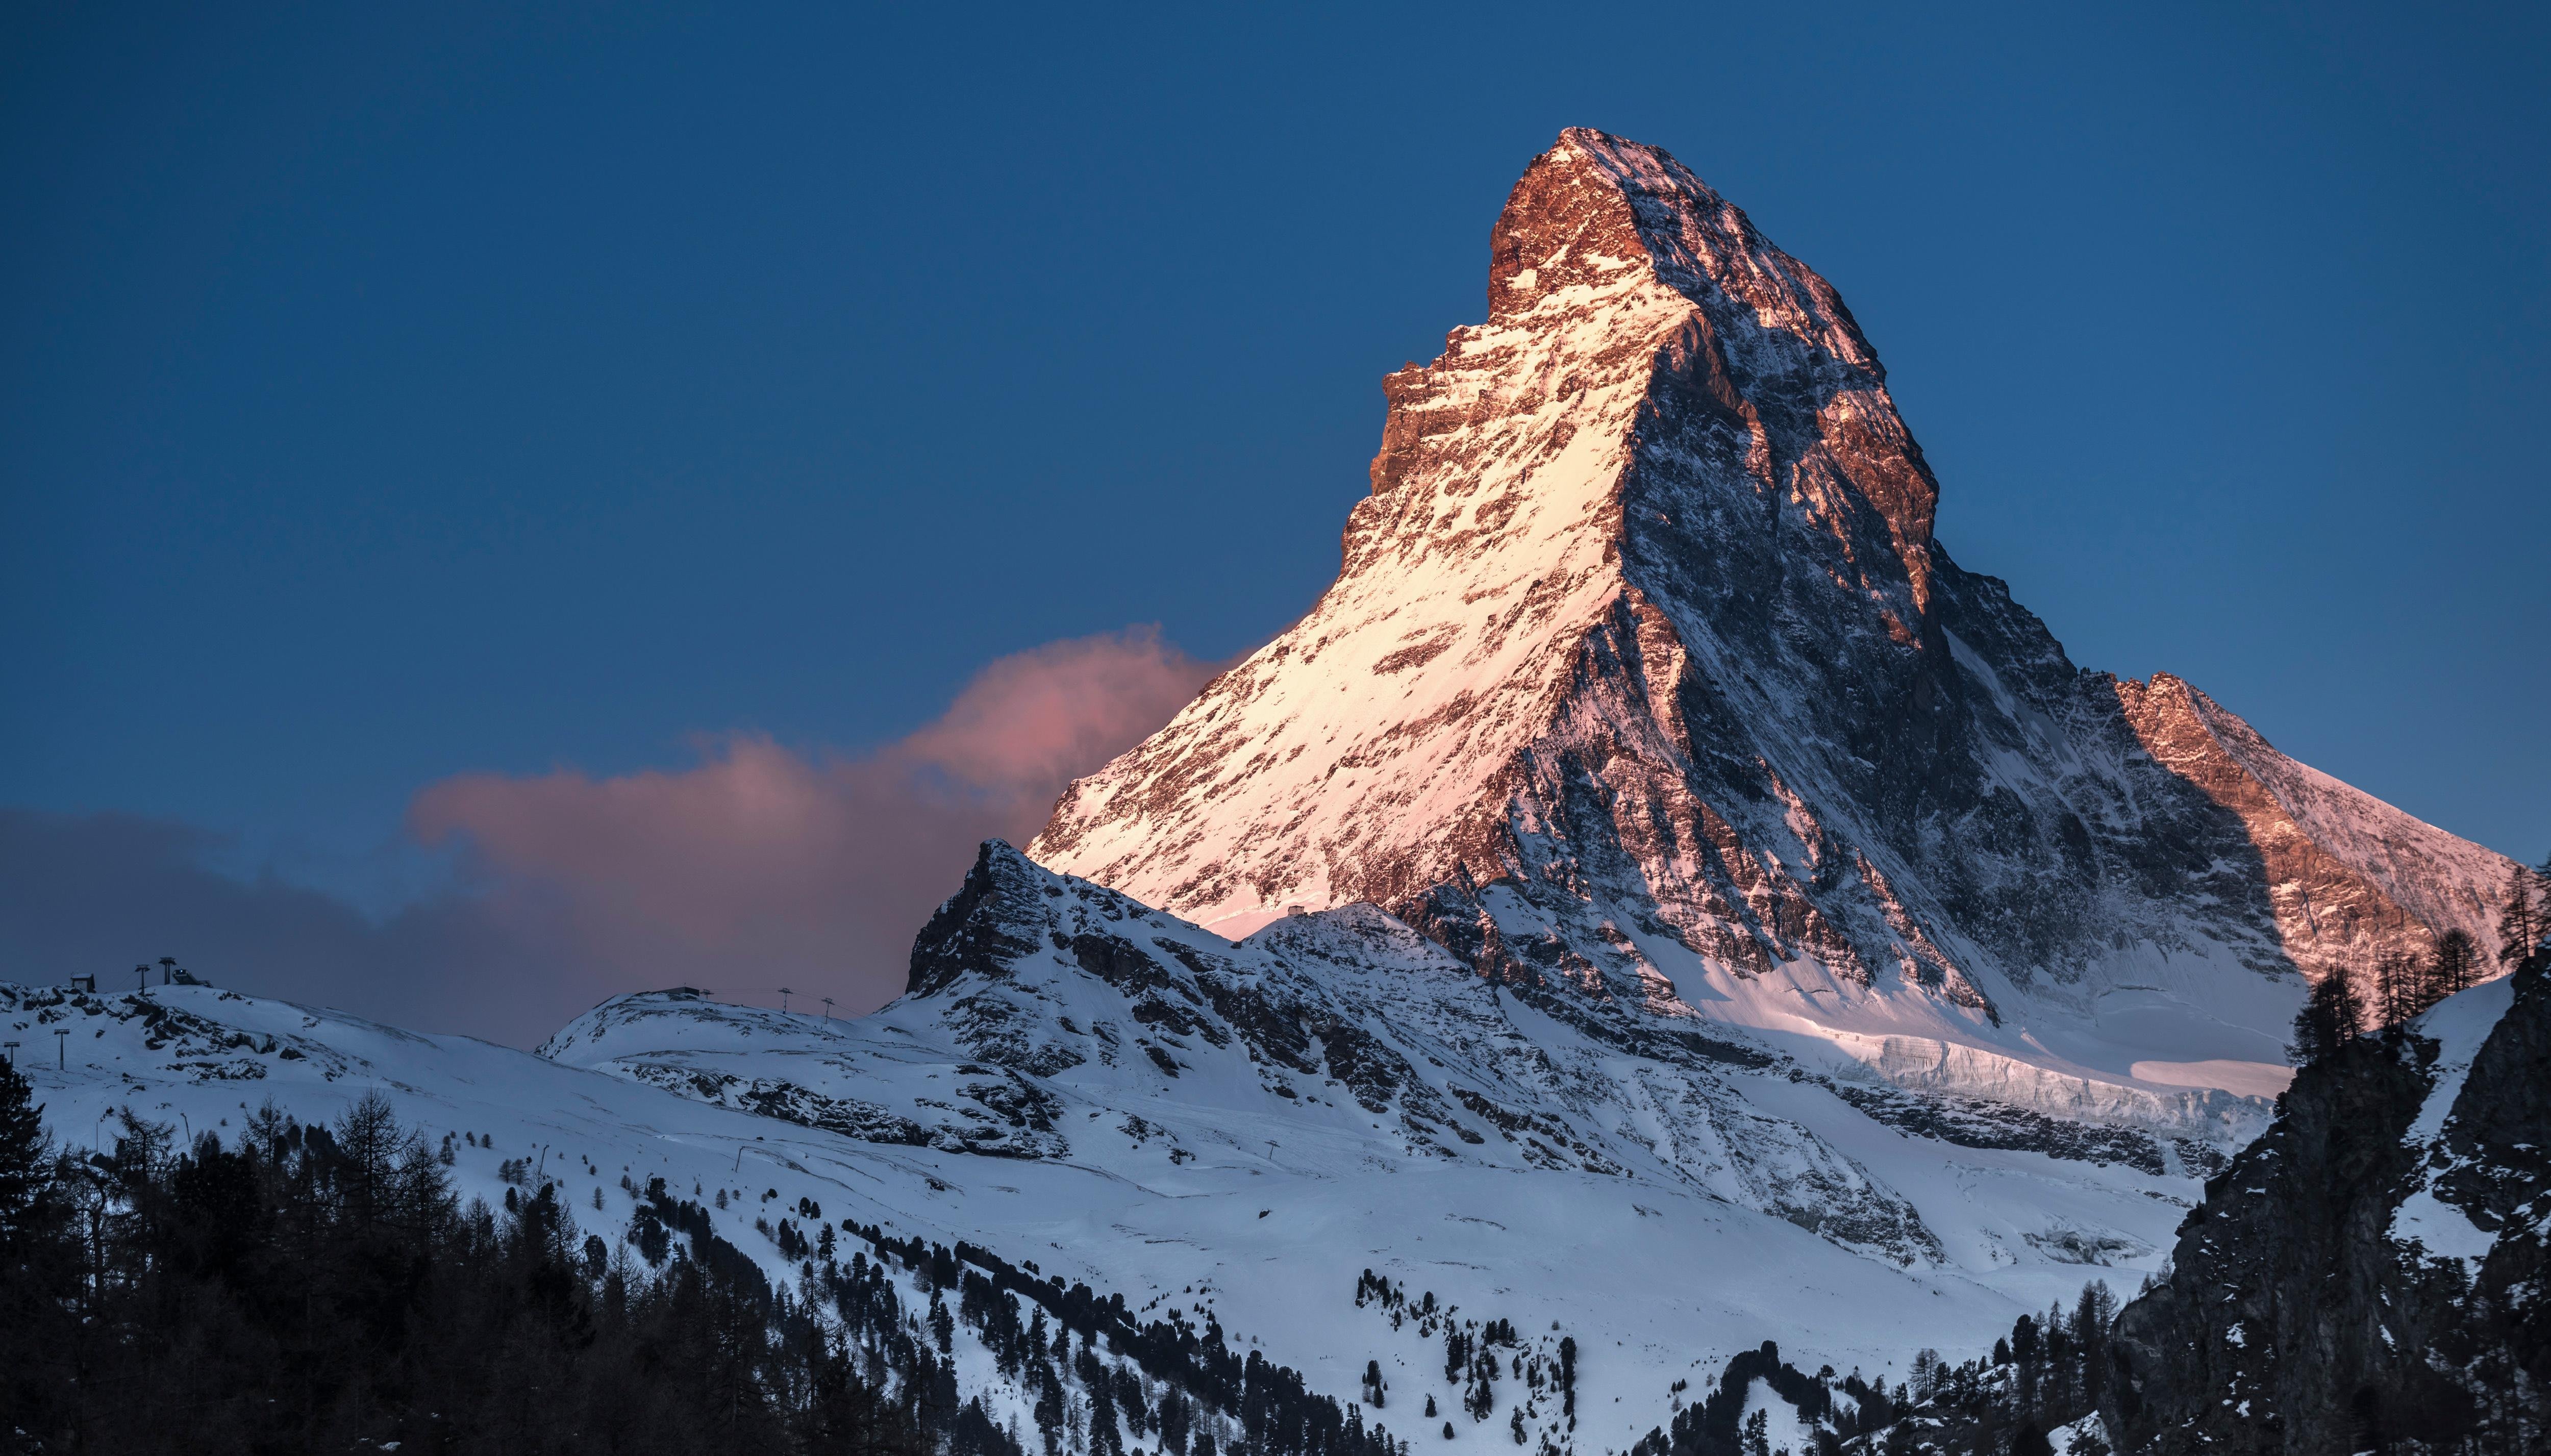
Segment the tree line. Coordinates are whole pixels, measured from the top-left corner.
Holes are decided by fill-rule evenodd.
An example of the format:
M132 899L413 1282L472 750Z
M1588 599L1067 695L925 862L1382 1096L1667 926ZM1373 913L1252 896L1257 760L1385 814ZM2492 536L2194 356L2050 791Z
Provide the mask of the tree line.
M394 1448L404 1452L745 1452L1020 1456L976 1403L958 1404L946 1351L922 1339L881 1271L830 1269L819 1285L828 1301L860 1309L860 1322L829 1320L713 1231L706 1211L650 1186L621 1241L579 1232L550 1184L526 1196L509 1186L501 1210L454 1196L441 1156L374 1092L328 1125L301 1124L266 1105L233 1146L209 1131L181 1147L166 1127L122 1112L113 1151L79 1156L52 1148L24 1076L0 1068L0 1451L25 1452L293 1452Z
M1356 1307L1376 1306L1397 1331L1413 1319L1421 1338L1434 1338L1440 1325L1444 1346L1444 1380L1459 1389L1458 1403L1475 1423L1486 1420L1498 1404L1495 1383L1509 1377L1521 1384L1506 1428L1514 1445L1528 1444L1527 1421L1538 1421L1544 1397L1557 1401L1559 1419L1542 1435L1545 1453L1574 1449L1565 1443L1577 1425L1576 1394L1579 1348L1573 1336L1562 1336L1551 1349L1523 1336L1510 1318L1460 1320L1458 1304L1440 1303L1432 1290L1413 1300L1406 1287L1368 1268L1360 1275L1354 1294ZM1386 1404L1387 1383L1377 1360L1369 1360L1362 1384L1367 1401L1378 1409ZM1433 1394L1426 1395L1423 1413L1430 1423L1444 1416ZM1439 1434L1446 1440L1458 1435L1452 1420L1443 1419Z
M2291 1053L2297 1064L2320 1060L2359 1035L2395 1027L2426 1011L2446 997L2479 984L2488 974L2478 943L2468 932L2456 927L2439 935L2427 957L2392 953L2362 971L2341 967L2312 987L2295 1021ZM2512 868L2500 907L2496 961L2511 975L2539 974L2551 964L2551 858L2540 869Z
M1883 1378L1864 1380L1857 1371L1839 1378L1829 1365L1810 1375L1784 1361L1775 1341L1735 1354L1725 1367L1715 1389L1635 1443L1627 1456L1777 1456L1764 1409L1746 1413L1752 1385L1763 1381L1810 1426L1812 1447L1797 1456L1910 1456L1924 1452L2007 1452L2014 1456L2054 1456L2049 1434L2095 1410L2109 1362L2108 1332L2119 1305L2103 1281L2085 1287L2071 1310L2058 1305L2041 1315L2022 1314L1990 1354L1954 1364L1927 1347L1917 1354L1903 1383L1890 1389Z
M1407 1456L1407 1446L1257 1351L1235 1351L1214 1319L1138 1321L1124 1303L961 1243L953 1250L843 1221L866 1246L839 1263L835 1228L801 1199L801 1218L755 1223L800 1271L794 1288L773 1286L757 1260L719 1235L709 1206L670 1195L660 1178L636 1189L627 1228L612 1239L581 1232L553 1184L508 1186L500 1209L454 1195L448 1158L370 1092L330 1124L302 1124L266 1104L232 1145L210 1131L181 1147L170 1128L122 1111L112 1152L79 1154L53 1148L24 1076L0 1070L0 1451L293 1452L390 1447L409 1452L774 1452L1024 1456L1020 1434L958 1390L955 1331L965 1325L1030 1398L1044 1455L1124 1456L1127 1438L1156 1441L1164 1456ZM904 1297L898 1277L915 1281L927 1312Z
M1155 1435L1168 1456L1218 1456L1214 1425L1225 1422L1250 1456L1408 1456L1408 1447L1378 1424L1366 1425L1360 1407L1311 1391L1300 1372L1269 1361L1255 1348L1243 1355L1230 1348L1218 1319L1208 1311L1201 1326L1173 1312L1169 1319L1140 1321L1119 1294L1100 1296L1083 1283L1071 1284L960 1240L951 1248L853 1223L847 1229L935 1289L960 1293L958 1317L979 1332L1007 1376L1015 1369L1037 1390L1060 1396L1065 1368L1079 1380L1089 1411L1085 1444L1070 1440L1071 1410L1040 1394L1035 1416L1049 1456L1066 1449L1114 1456L1121 1448L1116 1419L1137 1436ZM1149 1398L1134 1370L1165 1387ZM1031 1323L1019 1326L1016 1299L1032 1307ZM1052 1346L1040 1348L1047 1320L1055 1326ZM1114 1366L1097 1352L1102 1342L1108 1354L1131 1364ZM1066 1358L1071 1336L1080 1339L1079 1354Z

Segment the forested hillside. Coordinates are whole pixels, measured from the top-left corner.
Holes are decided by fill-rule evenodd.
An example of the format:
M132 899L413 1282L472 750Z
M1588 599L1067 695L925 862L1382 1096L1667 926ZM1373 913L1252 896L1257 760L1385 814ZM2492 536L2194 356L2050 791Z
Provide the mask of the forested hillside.
M183 1146L168 1127L123 1114L111 1152L80 1158L52 1149L24 1077L0 1068L0 1387L8 1416L0 1448L15 1452L453 1451L945 1453L949 1456L1125 1452L1149 1441L1167 1456L1208 1456L1238 1444L1275 1456L1386 1456L1406 1450L1286 1369L1225 1347L1221 1330L1130 1318L1122 1299L1036 1276L986 1254L825 1221L811 1200L756 1225L799 1271L794 1288L775 1288L755 1260L715 1233L707 1208L654 1181L630 1188L624 1236L574 1235L556 1184L506 1194L502 1208L455 1198L445 1172L453 1151L400 1124L388 1099L368 1092L331 1125L302 1124L266 1105L230 1145L210 1131Z

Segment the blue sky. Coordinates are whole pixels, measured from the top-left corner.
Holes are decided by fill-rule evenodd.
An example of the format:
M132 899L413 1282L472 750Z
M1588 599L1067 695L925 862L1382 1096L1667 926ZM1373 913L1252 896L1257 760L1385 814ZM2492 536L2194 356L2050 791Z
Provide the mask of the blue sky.
M116 853L370 917L423 914L483 868L419 844L410 804L455 775L675 771L742 741L857 756L923 731L989 662L1157 623L1154 686L1266 639L1324 586L1381 422L1380 375L1482 315L1487 230L1511 181L1564 125L1588 124L1672 149L1850 300L1943 484L1939 535L1963 566L2004 576L2085 666L2193 679L2291 753L2446 827L2531 861L2551 850L2551 597L2541 401L2551 376L2551 22L2540 7L1848 8L1357 8L1286 15L871 8L18 8L0 36L0 804L20 812L22 865L71 863L48 838L80 826L109 895ZM0 935L16 961L157 954L186 922ZM473 1027L472 1013L427 999L395 1008Z

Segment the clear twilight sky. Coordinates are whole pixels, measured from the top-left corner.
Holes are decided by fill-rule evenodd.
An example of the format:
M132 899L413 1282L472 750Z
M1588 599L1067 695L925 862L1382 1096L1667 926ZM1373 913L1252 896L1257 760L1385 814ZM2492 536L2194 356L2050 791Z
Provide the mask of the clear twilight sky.
M2189 677L2301 760L2528 863L2551 851L2551 11L2539 6L1799 7L1378 7L1262 18L1071 8L660 6L17 6L0 24L0 979L44 981L173 954L222 984L527 1044L606 992L684 981L761 1001L782 985L862 1010L899 989L909 938L985 834L1028 835L1062 783L1162 723L1212 667L1281 629L1326 585L1383 417L1378 378L1483 315L1488 229L1512 181L1570 124L1667 147L1845 294L1942 482L1939 535L1961 565L2006 577L2085 667Z

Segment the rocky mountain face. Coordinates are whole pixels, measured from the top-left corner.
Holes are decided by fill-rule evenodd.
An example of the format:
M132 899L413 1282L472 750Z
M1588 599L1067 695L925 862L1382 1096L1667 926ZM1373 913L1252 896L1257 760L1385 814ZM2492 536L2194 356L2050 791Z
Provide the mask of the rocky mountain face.
M1492 233L1487 322L1452 331L1442 358L1387 376L1388 418L1368 496L1349 516L1339 578L1302 620L1218 679L1159 734L1068 791L1029 855L1232 935L1297 908L1378 905L1486 976L1555 1000L1725 1019L1818 1040L1930 1087L2061 1103L2090 1082L2167 1081L2272 1092L2284 1023L2305 979L2483 924L2508 863L2290 760L2203 692L2167 675L2137 682L2082 671L1998 580L1959 568L1932 532L1938 484L1888 392L1884 367L1835 290L1666 153L1580 128L1529 166Z
M2301 1072L2273 1126L2214 1181L2183 1227L2166 1279L2121 1311L2112 1341L2118 1367L2102 1413L2126 1452L2537 1451L2551 1439L2551 1158L2543 1138L2551 1123L2551 978L2537 972L2467 990L2394 1033L2361 1039Z

